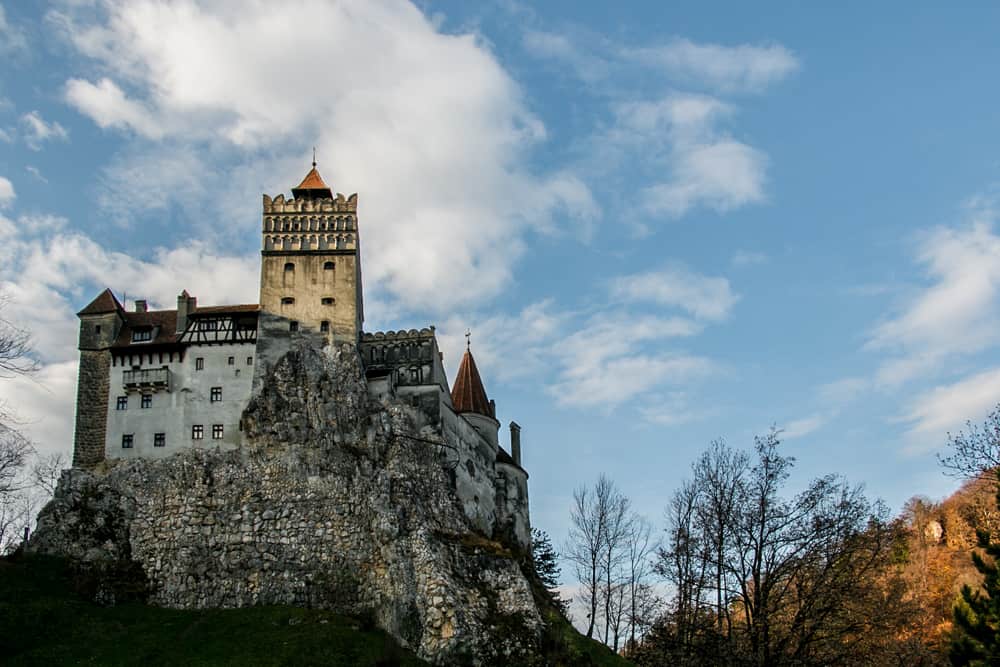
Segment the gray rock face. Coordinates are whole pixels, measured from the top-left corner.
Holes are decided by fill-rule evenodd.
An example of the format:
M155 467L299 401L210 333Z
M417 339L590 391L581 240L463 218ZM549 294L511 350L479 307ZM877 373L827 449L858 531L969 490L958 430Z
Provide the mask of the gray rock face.
M457 500L445 448L434 445L434 432L409 405L369 400L355 347L344 345L336 349L299 349L288 352L271 368L243 416L245 446L232 452L187 450L165 459L119 461L91 471L66 471L53 500L42 512L30 551L62 555L104 572L138 571L154 604L185 608L234 607L261 604L315 606L374 617L379 625L431 662L447 663L532 652L542 624L528 584L511 549L476 532ZM110 603L115 587L99 588L98 597Z

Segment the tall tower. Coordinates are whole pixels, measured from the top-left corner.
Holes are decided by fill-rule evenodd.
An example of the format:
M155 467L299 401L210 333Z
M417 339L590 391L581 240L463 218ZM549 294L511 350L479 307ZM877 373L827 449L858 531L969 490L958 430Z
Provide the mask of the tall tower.
M292 189L292 198L263 196L263 232L260 301L261 310L286 320L290 331L305 331L323 334L332 340L357 343L363 322L363 300L357 219L357 193L347 198L338 193L335 197L318 172L314 160L312 168L298 186Z

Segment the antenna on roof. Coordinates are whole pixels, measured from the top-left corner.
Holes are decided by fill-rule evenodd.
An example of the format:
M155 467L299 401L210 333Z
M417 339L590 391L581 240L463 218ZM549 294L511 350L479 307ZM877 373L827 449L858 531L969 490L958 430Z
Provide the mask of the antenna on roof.
M315 168L317 164L316 159L316 149L314 145L313 150L313 154L312 167Z

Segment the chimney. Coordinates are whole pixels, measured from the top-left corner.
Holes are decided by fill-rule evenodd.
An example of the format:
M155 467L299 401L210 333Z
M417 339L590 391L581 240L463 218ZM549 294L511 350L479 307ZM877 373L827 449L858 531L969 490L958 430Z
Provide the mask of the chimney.
M196 300L189 296L185 289L177 298L176 333L180 334L184 332L186 328L188 313L193 310Z
M141 300L137 299L135 302L135 313L143 313L147 312L148 308L146 300Z
M517 423L512 421L510 424L510 435L511 455L515 463L519 466L521 466L521 449L520 434L521 428Z

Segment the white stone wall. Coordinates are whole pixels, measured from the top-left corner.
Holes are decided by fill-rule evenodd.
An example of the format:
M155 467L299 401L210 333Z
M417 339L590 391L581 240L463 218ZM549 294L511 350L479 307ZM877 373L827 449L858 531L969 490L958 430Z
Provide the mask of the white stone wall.
M141 408L141 391L123 389L123 372L133 370L127 359L118 358L111 371L108 407L107 434L105 451L107 458L163 458L186 448L238 447L241 441L240 419L250 397L254 366L257 362L254 343L217 345L192 345L186 348L182 362L175 351L172 363L166 353L160 363L158 353L152 353L152 359L137 345L133 358L141 369L168 368L171 374L169 391L162 389L151 391L151 407ZM222 401L211 402L211 387L222 387ZM192 440L192 425L203 425L202 440ZM122 448L122 436L133 434L133 448ZM155 433L165 433L165 446L154 447ZM213 427L216 423L223 425L222 439L213 439ZM128 396L128 407L124 410L116 409L119 396ZM204 359L202 370L196 368L198 358ZM234 358L234 365L228 365L229 356Z

